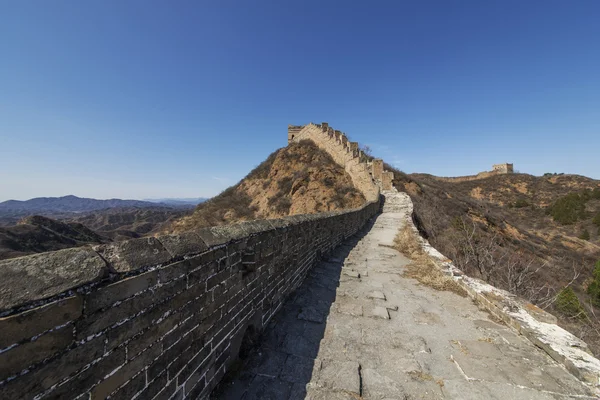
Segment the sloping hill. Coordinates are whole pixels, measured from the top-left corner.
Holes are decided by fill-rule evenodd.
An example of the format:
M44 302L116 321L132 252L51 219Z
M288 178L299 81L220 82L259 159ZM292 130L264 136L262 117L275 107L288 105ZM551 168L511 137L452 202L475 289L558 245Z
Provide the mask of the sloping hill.
M80 223L93 230L99 234L117 241L149 235L161 229L163 225L168 223L173 220L191 214L192 210L184 208L154 207L134 208L115 208L85 213L82 215L68 218L66 221Z
M597 311L588 290L594 279L594 265L600 258L600 181L576 175L566 175L537 177L525 174L498 175L478 180L459 182L447 182L430 175L420 174L408 175L395 170L395 187L410 194L415 208L415 220L422 234L441 252L452 259L456 265L469 275L482 278L496 286L509 290L562 317L561 324L589 342L596 351L600 350L600 321L595 318ZM579 308L565 309L559 302L566 287L573 290L579 301L587 310L584 315Z
M290 215L323 212L357 207L365 203L364 195L353 186L350 176L324 151L318 148L312 141L305 140L299 143L293 143L273 153L262 163L237 184L227 189L219 195L197 206L193 214L173 222L166 230L172 232L182 231L195 228L220 225L239 221L280 217Z
M0 227L0 259L3 259L22 256L34 253L56 250L89 244L107 243L109 239L94 232L83 225L78 223L67 223L40 216L31 216L24 219L14 226L8 227Z

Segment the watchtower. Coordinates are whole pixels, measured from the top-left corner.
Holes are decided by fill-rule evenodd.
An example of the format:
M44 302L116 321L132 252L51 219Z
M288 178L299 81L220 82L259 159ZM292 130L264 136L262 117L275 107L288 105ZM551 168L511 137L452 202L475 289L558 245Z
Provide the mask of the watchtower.
M493 165L493 172L504 174L514 173L513 164L511 163L503 163L501 164L497 164Z

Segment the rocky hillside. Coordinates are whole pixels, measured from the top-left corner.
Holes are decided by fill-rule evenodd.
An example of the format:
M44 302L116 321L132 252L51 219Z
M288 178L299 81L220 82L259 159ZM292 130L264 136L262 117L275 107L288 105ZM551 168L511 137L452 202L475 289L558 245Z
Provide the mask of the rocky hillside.
M31 216L23 219L16 225L9 227L0 227L0 259L12 258L40 252L50 251L90 244L107 243L109 239L98 234L79 223L67 223L40 216Z
M197 206L193 214L173 222L166 230L172 232L182 231L195 228L220 225L239 221L280 217L299 214L314 213L358 207L365 203L365 197L353 186L350 176L324 151L320 149L311 141L306 140L299 143L294 143L273 153L262 163L237 184L227 189L219 195Z
M600 351L600 320L596 319L600 297L590 294L595 284L595 264L600 258L600 181L576 175L552 175L537 177L525 174L498 175L479 180L460 182L447 182L430 175L420 174L405 174L395 170L395 187L410 194L415 207L415 220L423 235L439 250L454 261L457 266L470 275L482 278L499 287L509 290L562 317L561 323L581 337L591 342L596 351Z
M146 207L144 208L115 208L86 213L76 217L70 217L64 221L80 223L93 230L101 235L116 241L121 240L125 240L150 235L162 229L163 225L167 224L171 221L185 216L191 214L191 209L160 207Z

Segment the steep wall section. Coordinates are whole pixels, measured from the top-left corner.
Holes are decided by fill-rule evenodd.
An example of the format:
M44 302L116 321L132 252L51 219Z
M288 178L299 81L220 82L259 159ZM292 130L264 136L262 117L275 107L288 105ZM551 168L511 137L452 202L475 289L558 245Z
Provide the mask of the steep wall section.
M249 222L151 238L138 239L90 248L70 249L7 260L0 263L0 399L128 398L204 398L214 387L237 357L240 347L260 332L291 292L300 285L314 262L361 228L380 209L378 200L354 210Z
M372 201L376 201L379 197L380 189L387 190L391 189L393 176L392 172L383 171L383 161L379 159L375 159L371 162L367 161L359 147L358 142L350 142L347 137L340 131L329 127L328 123L324 122L319 125L311 123L304 126L288 125L288 142L310 139L332 156L332 158L348 172L352 179L354 186L361 190L367 200Z

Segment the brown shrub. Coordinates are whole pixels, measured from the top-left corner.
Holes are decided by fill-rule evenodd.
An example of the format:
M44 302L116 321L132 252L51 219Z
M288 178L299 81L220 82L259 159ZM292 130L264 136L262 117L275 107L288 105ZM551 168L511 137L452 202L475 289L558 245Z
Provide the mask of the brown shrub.
M444 274L431 258L423 250L419 239L416 234L407 223L398 233L394 241L394 247L413 262L406 266L402 276L415 279L422 284L430 287L436 290L446 291L450 291L465 297L466 293L462 287L451 277Z

